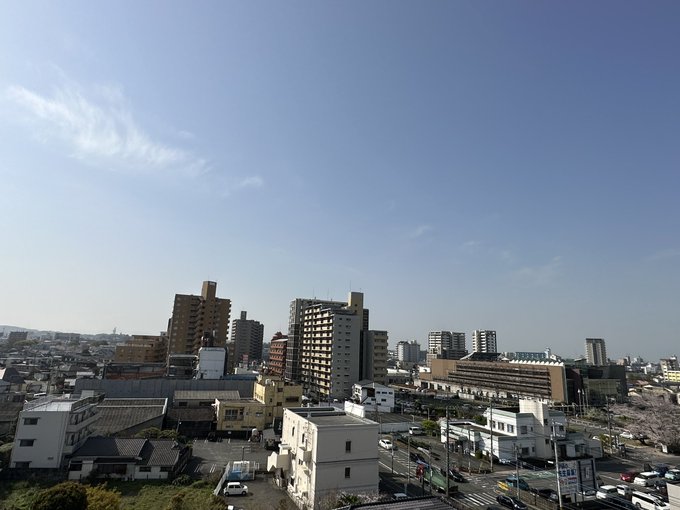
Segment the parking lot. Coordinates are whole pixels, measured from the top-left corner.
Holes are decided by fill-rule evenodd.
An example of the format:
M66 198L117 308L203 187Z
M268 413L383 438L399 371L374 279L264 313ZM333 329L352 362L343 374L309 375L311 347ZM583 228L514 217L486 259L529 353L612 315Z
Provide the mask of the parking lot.
M193 442L193 458L184 472L195 478L213 477L218 480L229 462L245 460L256 463L256 474L254 480L246 480L242 482L249 488L246 496L237 495L225 497L226 501L236 509L251 510L292 510L296 508L283 489L278 488L273 481L273 476L269 473L265 473L267 458L271 452L265 449L261 443L253 443L240 439L229 440L225 439L221 442L213 442L203 439Z

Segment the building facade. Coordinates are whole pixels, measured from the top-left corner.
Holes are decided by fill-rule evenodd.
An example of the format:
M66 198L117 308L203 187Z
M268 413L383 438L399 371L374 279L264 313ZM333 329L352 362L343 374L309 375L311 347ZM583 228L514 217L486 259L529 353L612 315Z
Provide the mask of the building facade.
M114 358L114 363L165 363L167 359L168 345L168 337L164 334L159 335L133 335L132 339L122 345L116 346Z
M417 363L420 359L420 345L416 340L409 342L405 341L401 341L397 343L397 357L398 361L408 363Z
M48 397L25 403L24 408L20 413L11 456L10 467L24 469L57 469L65 466L65 458L79 448L93 433L93 424L100 418L97 409L98 397L66 398Z
M465 333L446 331L433 331L428 333L428 343L427 358L428 366L431 366L431 359L460 359L468 353L465 347Z
M286 336L281 335L281 338L273 338L270 343L269 360L268 366L270 373L283 377L285 375L287 347L288 340Z
M202 339L205 333L212 334L216 346L225 346L228 336L229 324L231 309L231 300L216 297L217 282L203 281L201 296L177 294L175 296L172 316L168 324L168 354L177 354L197 355L202 343Z
M474 330L472 334L472 352L493 353L499 352L497 351L496 331L490 330Z
M234 364L237 366L242 363L247 364L258 360L262 360L262 350L264 331L264 327L259 321L247 319L247 311L241 311L239 319L235 319L232 323L232 332L231 341L234 351Z
M268 460L268 470L279 473L279 479L285 482L289 494L300 508L318 509L341 493L361 495L377 495L379 479L378 468L378 424L370 420L349 415L334 408L299 408L284 410L282 441L278 452L272 453Z
M595 366L602 366L608 363L606 352L605 340L600 338L586 338L585 344L587 364Z
M386 384L387 377L388 339L388 331L369 330L364 332L361 359L362 364L360 377L371 380L379 384Z

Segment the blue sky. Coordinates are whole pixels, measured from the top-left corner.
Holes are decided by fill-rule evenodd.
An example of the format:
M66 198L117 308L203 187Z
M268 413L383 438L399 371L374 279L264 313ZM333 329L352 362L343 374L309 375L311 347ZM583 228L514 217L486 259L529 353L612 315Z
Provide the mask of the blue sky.
M496 329L500 351L542 350L547 346L566 357L583 354L585 337L605 337L609 356L638 355L653 359L676 353L679 335L680 191L680 60L679 5L675 2L148 2L70 3L4 2L0 10L0 323L43 329L153 334L165 328L175 292L198 293L203 279L217 280L219 296L232 298L232 317L244 310L265 324L265 336L287 328L288 302L295 297L344 298L349 290L363 290L373 329L388 329L392 346L400 339L424 341L429 330L450 329L470 334L473 329Z

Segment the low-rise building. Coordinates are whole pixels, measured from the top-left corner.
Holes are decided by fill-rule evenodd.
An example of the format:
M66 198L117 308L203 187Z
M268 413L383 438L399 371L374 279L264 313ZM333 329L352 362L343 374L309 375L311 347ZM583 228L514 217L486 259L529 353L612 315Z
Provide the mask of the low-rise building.
M78 480L89 477L119 479L128 481L137 480L164 480L178 475L186 465L191 456L191 449L187 446L170 439L117 438L109 437L90 437L83 445L74 452L69 462L68 479L73 480Z
M287 487L289 493L299 507L318 509L326 499L336 497L339 493L360 494L377 494L379 481L378 468L378 424L370 420L349 415L332 407L288 409L284 411L282 442L277 452L271 454L268 461L268 470L275 472L278 480Z
M372 411L389 413L393 411L395 402L393 389L373 381L363 380L353 385L352 390L352 400L356 403L361 404Z
M545 401L527 399L520 399L518 408L487 408L484 414L486 426L467 421L448 421L448 441L452 448L473 456L478 450L487 455L491 452L502 463L510 462L517 458L550 459L554 458L554 440L556 440L560 459L575 458L586 456L602 457L600 441L591 440L579 433L568 433L566 415L561 411L551 410ZM447 442L447 424L444 418L440 423L442 443Z
M25 404L19 416L11 458L10 467L28 469L55 469L63 467L65 457L73 453L93 432L93 425L99 418L97 407L100 397L52 397L48 396Z

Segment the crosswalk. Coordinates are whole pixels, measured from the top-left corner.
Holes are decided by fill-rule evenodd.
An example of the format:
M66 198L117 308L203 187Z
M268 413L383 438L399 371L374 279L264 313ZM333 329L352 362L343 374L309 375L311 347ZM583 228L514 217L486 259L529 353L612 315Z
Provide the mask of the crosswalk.
M462 492L456 495L456 499L460 499L465 501L469 504L475 506L485 506L494 505L497 503L495 494L491 493L462 493Z

